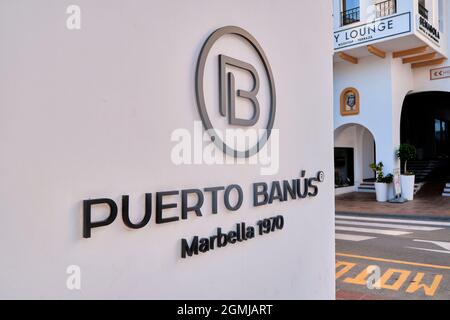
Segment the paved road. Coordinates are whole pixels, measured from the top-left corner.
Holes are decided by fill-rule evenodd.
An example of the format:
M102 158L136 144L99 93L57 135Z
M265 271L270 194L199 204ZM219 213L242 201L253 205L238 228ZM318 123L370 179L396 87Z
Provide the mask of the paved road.
M373 217L358 215L336 214L336 274L337 296L354 299L440 299L450 300L450 221L419 220Z

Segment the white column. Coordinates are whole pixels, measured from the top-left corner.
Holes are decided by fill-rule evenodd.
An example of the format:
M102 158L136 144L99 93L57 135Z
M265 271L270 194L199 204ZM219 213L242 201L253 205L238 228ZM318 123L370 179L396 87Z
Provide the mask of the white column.
M371 20L373 20L373 12L372 12L369 10L371 5L373 5L373 0L360 0L360 18L361 22L367 23L368 22Z
M341 20L342 4L342 0L333 0L333 25L335 30L341 27Z

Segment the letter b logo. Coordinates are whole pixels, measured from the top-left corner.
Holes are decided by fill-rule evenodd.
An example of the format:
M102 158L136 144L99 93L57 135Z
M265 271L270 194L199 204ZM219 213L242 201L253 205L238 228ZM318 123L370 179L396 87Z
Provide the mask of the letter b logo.
M220 112L223 117L227 116L227 108L229 113L228 117L230 125L249 127L254 126L260 118L260 107L256 96L259 91L260 83L258 74L255 68L251 65L242 61L223 55L219 55L219 62L220 70L219 74L220 90ZM241 69L251 74L255 85L251 91L237 90L236 92L235 83L235 78L232 72L227 73L226 69L227 65ZM248 99L252 103L253 109L253 116L249 119L241 119L236 117L236 96L242 98Z
M198 109L205 129L210 135L217 147L230 156L237 158L248 158L258 153L264 146L269 139L275 118L276 104L276 96L274 80L271 68L267 58L260 44L250 33L240 27L229 26L218 29L209 36L202 49L198 61L196 75L196 94ZM232 145L219 134L225 129L233 129L257 132L256 138L249 142L245 147Z

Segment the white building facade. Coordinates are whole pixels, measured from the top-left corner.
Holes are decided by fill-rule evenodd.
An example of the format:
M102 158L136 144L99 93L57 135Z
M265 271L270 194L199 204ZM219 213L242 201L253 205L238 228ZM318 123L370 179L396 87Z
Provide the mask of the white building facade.
M335 176L336 194L360 190L364 192L364 182L374 178L374 174L369 165L375 162L384 162L385 174L391 173L401 166L395 156L395 151L401 143L410 143L417 147L419 161L437 161L444 165L450 155L449 138L450 108L446 102L450 100L450 70L448 60L448 52L450 17L450 2L443 0L334 0L334 32L333 36L334 48L334 86Z

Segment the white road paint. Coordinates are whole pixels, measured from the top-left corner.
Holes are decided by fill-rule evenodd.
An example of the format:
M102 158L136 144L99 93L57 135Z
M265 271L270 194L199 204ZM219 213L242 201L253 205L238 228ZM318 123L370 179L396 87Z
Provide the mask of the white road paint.
M421 231L433 231L442 230L442 228L432 227L420 226L416 226L397 224L380 223L372 222L364 222L350 221L342 220L338 219L340 220L336 220L336 224L343 225L367 226L372 227L380 227L398 229L408 230Z
M430 243L440 247L450 252L450 242L435 241L425 240L413 240L416 242Z
M450 251L440 250L429 249L413 247L406 247L406 248L422 251L432 252L439 253L450 254Z
M358 216L336 215L336 219L347 220L369 221L386 222L399 223L403 223L411 225L429 225L433 226L450 227L450 222L430 221L423 220L403 219L383 218L361 217Z
M399 236L404 235L411 234L411 232L393 230L371 229L367 228L347 227L343 226L336 226L335 229L337 231L350 231L364 233L378 234L394 236Z
M335 239L338 240L350 241L355 242L359 242L369 240L376 239L375 237L371 237L365 236L356 235L344 234L336 233L335 235Z

